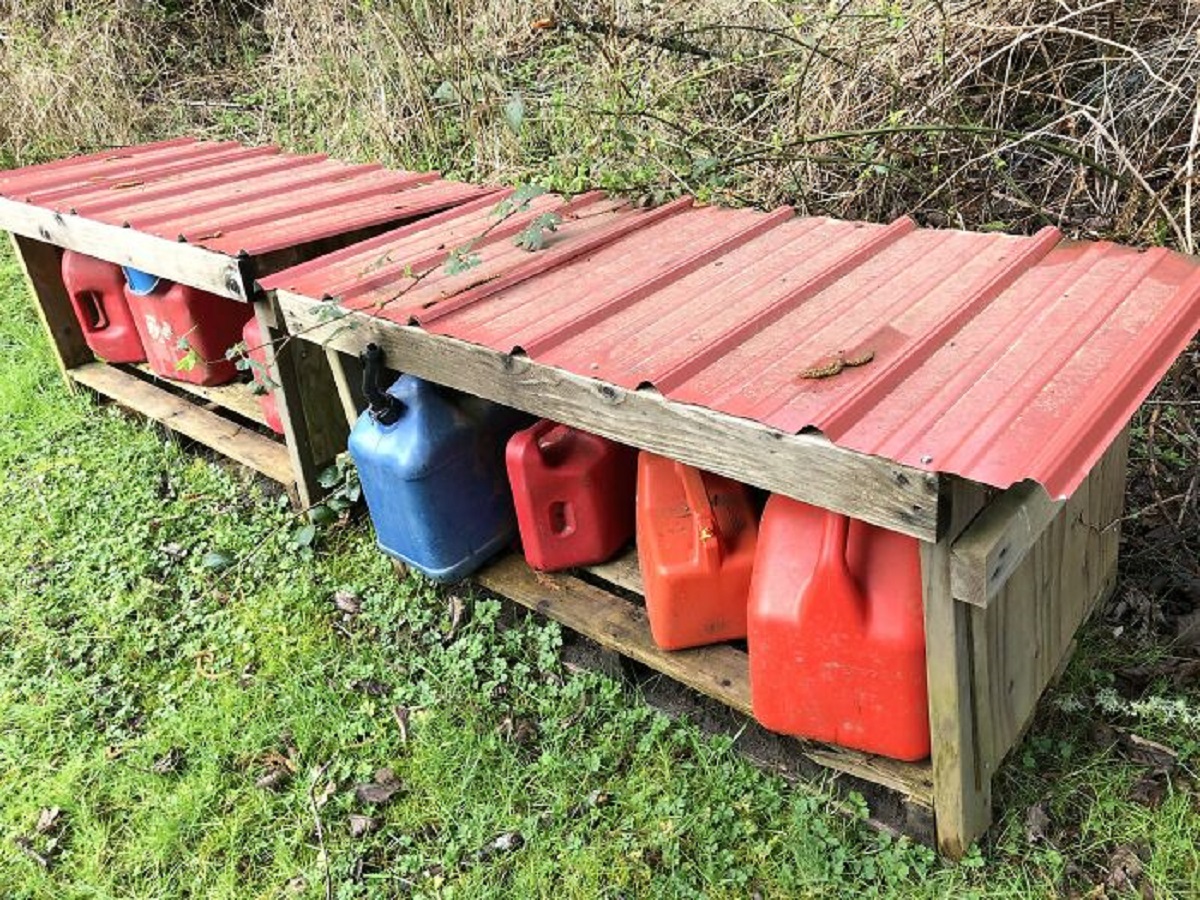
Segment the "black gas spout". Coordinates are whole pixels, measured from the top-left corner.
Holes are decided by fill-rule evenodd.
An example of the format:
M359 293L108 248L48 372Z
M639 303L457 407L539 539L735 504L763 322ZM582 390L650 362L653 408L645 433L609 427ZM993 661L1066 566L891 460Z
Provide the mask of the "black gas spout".
M393 424L401 417L404 411L404 404L398 399L388 394L381 384L384 367L383 350L377 345L371 342L359 356L363 364L363 391L369 405L369 411L373 419L380 424L386 426Z

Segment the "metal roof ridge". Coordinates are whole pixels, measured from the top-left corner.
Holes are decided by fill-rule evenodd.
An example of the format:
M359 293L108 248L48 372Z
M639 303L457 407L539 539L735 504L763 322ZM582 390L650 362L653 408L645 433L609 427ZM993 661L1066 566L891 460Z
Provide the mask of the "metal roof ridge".
M387 267L365 280L358 279L353 282L354 292L344 297L360 296L384 284L396 274L391 270L397 266L415 269L419 266L444 264L457 248L444 247L409 260L392 260ZM482 247L490 246L503 239L518 234L543 212L530 209L516 213L498 222L479 237L465 239L472 252ZM603 192L593 191L563 199L563 204L549 211L566 214L600 200L605 196ZM425 228L426 233L433 230Z
M47 161L43 163L0 170L0 182L8 174L19 172L30 174L39 174L52 171L58 171L83 163L102 162L118 153L125 153L129 156L153 154L158 151L187 144L204 143L193 137L185 136L137 145L125 145L108 148L80 156L66 157Z
M421 324L428 325L466 306L477 302L535 276L559 267L578 257L615 241L632 232L642 229L691 207L694 199L686 196L640 214L622 219L577 243L554 250L545 251L536 258L487 283L451 296L427 315L419 317Z
M1003 402L988 410L988 418L972 432L971 437L976 439L982 433L989 436L985 449L974 449L964 452L962 441L949 454L951 461L963 456L963 460L952 465L962 468L977 465L981 456L987 453L998 437L1011 427L1012 423L1028 405L1016 388L1018 382L1014 381L1011 390ZM1123 298L1128 298L1155 267L1170 255L1171 251L1161 248L1153 248L1142 255L1142 266L1126 270L1125 275L1112 286L1114 293L1119 290ZM1081 334L1076 334L1068 352L1058 354L1065 359L1069 359L1077 353L1119 308L1121 304L1117 303L1104 312ZM1023 378L1048 363L1048 358L1044 355L1036 358L1022 373ZM1037 378L1038 384L1044 387L1050 378ZM1105 242L1106 251L1120 246ZM1061 369L1061 364L1055 364L1055 373ZM1094 303L1088 310L1093 311L1098 308ZM1054 359L1050 357L1049 362L1054 363Z
M327 171L309 178L297 174L298 180L281 185L276 177L326 163L328 158L276 156L277 162L262 169L248 173L238 172L226 174L214 182L204 183L172 196L170 186L165 186L152 201L142 203L143 197L139 197L137 202L120 210L131 227L147 227L170 221L180 216L179 203L189 194L233 186L233 193L219 193L216 198L209 196L186 207L186 219L210 210L219 210L234 202L240 204L263 197L277 196L283 186L290 190L315 182L319 183L330 178ZM243 194L236 193L238 184L248 178L256 179L255 189ZM94 216L103 211L86 206L85 215ZM263 186L257 179L267 180L268 184Z
M1090 467L1153 389L1196 335L1195 326L1196 316L1200 309L1200 268L1176 288L1176 294L1187 294L1187 300L1169 309L1165 319L1153 332L1156 339L1160 334L1169 351L1163 354L1160 340L1148 338L1129 344L1121 355L1112 361L1112 366L1130 374L1108 391L1094 390L1088 393L1081 404L1072 409L1063 423L1042 447L1030 466L1035 469L1044 465L1050 474L1045 485L1052 496L1065 497L1075 488L1061 470L1067 456L1064 446L1068 435L1090 449L1088 462ZM1119 403L1118 415L1107 418L1100 413L1115 403ZM1171 251L1164 250L1164 260Z
M835 403L822 417L824 428L839 433L880 401L888 384L897 378L901 379L925 362L944 342L950 335L958 332L972 318L1023 275L1039 263L1062 239L1061 231L1052 226L1046 226L1035 234L1024 247L985 284L976 290L931 329L923 334L902 353L889 361L876 359L864 382L854 391Z
M749 225L691 254L665 270L610 298L602 304L591 308L575 318L539 336L523 348L531 357L551 349L564 339L575 335L611 314L621 311L662 287L691 274L708 263L725 255L795 217L794 208L784 205L768 214L759 216Z
M93 205L119 205L130 196L141 196L117 190L113 181L91 181L89 189L81 191L74 184L59 188L45 189L32 195L33 202L44 205L59 200L69 200L72 204L71 210L77 214L80 209L86 210L86 214L91 214ZM255 148L251 150L232 148L184 161L158 172L153 178L154 183L161 178L171 178L192 173L239 166L251 161L263 158L279 159L282 155L275 148ZM138 183L129 187L141 187Z
M883 227L871 238L858 247L833 262L742 323L727 331L687 359L661 375L655 382L656 389L665 394L671 392L763 328L777 321L797 306L819 293L895 241L914 230L917 226L911 218L903 216Z
M387 246L397 240L477 211L483 207L513 193L512 188L497 188L473 200L446 209L425 218L405 223L366 240L348 245L337 251L280 271L260 280L259 287L268 290L283 288L279 278L285 276L292 282L304 279L313 274ZM331 299L334 295L327 293L313 299Z
M991 357L991 364L982 374L968 367L964 367L938 389L939 402L935 404L926 403L922 408L922 416L908 419L886 437L886 441L897 458L910 451L933 422L945 415L961 397L964 389L995 369L1001 358L987 352L994 347L1011 346L1015 335L1019 336L1038 319L1050 312L1050 307L1029 301L1022 309L1022 313L1008 321L1004 327L994 331L979 353ZM1082 257L1067 267L1065 271L1034 294L1036 298L1060 296L1064 291L1078 280L1080 270L1087 272L1095 261L1092 256L1102 256L1114 245L1095 243L1087 249Z

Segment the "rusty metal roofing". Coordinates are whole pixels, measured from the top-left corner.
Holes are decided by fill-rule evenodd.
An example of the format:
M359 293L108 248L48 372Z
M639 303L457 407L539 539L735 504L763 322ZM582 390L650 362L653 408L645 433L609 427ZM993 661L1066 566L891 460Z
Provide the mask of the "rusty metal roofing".
M569 199L541 196L526 211L502 221L494 212L496 197L486 198L264 279L263 286L313 298L334 297L344 306L508 353L519 349L538 362L630 389L652 387L671 400L710 408L792 433L815 427L839 446L1000 487L1033 478L1058 498L1071 493L1200 326L1200 267L1194 259L1161 249L1140 251L1108 243L1067 243L1053 227L1028 237L917 228L908 218L884 226L796 216L787 208L770 213L694 206L686 199L652 210L635 209L598 193ZM538 253L520 249L512 239L537 217L555 210L563 220ZM444 264L455 247L479 261L466 271L449 275Z
M125 226L172 241L185 241L228 256L259 255L365 229L409 220L489 193L493 189L446 181L436 174L387 170L379 165L348 165L320 155L292 155L272 146L249 148L234 142L211 142L184 138L113 150L0 173L0 197L117 226Z

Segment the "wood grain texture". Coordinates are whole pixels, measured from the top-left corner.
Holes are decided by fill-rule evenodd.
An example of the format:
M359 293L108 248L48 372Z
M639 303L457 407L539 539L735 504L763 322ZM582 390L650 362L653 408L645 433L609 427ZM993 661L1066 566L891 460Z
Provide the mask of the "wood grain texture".
M318 501L325 491L319 484L319 475L346 446L348 431L329 364L321 348L309 342L295 340L283 329L270 326L267 322L280 320L273 298L265 298L253 304L261 335L269 336L262 347L271 379L275 386L276 405L284 431L284 439L300 506L306 509Z
M69 369L93 361L94 356L87 344L72 307L61 274L61 252L57 247L13 233L9 236L40 321L49 339L59 370L68 386L74 390L74 383L67 374Z
M586 567L588 572L611 584L640 596L644 595L644 587L637 550L631 547L616 557L604 563Z
M1046 528L1064 506L1064 502L1051 499L1043 487L1033 482L1024 482L1011 488L990 504L953 546L951 556L951 579L953 594L957 599L985 608L1002 589L1007 580L1020 565Z
M198 406L194 403L144 381L134 375L99 362L91 362L70 370L70 376L77 382L202 444L284 485L292 483L292 472L286 450L282 444Z
M354 312L330 322L324 318L329 304L279 291L278 300L291 333L354 355L372 341L384 348L390 366L469 393L613 439L927 541L935 540L938 529L938 476L838 447L824 438L813 434L791 435L742 419L700 407L668 401L653 391L630 391L532 361Z
M992 773L1020 739L1034 715L1041 695L1061 670L1081 625L1115 587L1121 516L1123 512L1128 436L1128 427L1094 467L1090 475L1033 543L1024 559L987 607L968 607L973 623L976 705L982 748Z
M192 384L163 378L153 371L149 365L143 363L132 367L140 372L143 379L148 379L153 383L163 384L192 395L262 425L266 423L262 408L251 384L238 382L217 386L208 386ZM115 366L123 371L126 366Z
M474 580L483 587L546 616L587 637L606 649L614 650L744 714L752 715L748 655L729 644L672 652L662 651L653 642L643 607L567 575L534 573L519 556L511 555L500 560L476 575ZM929 764L906 763L826 745L802 742L804 756L822 766L879 784L923 805L932 805L932 784Z
M352 429L362 411L367 407L361 388L361 378L362 366L358 359L328 346L325 350L341 407L348 426Z
M955 600L951 588L951 547L955 539L986 504L985 488L959 479L946 479L948 519L944 536L935 544L921 546L926 638L926 661L929 701L936 829L939 851L957 860L991 824L991 778L985 771L975 721L971 623L967 607Z
M35 240L74 250L97 258L147 271L167 279L236 300L246 301L250 295L251 282L241 260L194 245L174 241L68 214L62 214L32 205L0 197L0 228Z

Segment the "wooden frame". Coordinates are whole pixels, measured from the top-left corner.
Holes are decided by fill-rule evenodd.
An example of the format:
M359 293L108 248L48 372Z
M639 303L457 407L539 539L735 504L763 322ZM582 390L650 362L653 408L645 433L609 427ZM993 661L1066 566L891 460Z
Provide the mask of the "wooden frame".
M789 436L705 410L673 404L652 393L620 391L571 374L410 327L355 314L327 321L317 301L280 292L277 309L298 339L325 345L350 423L362 409L356 353L372 341L383 347L392 366L436 382L602 434L921 538L932 753L925 763L907 764L810 742L793 741L793 752L807 761L893 796L902 829L936 842L944 854L959 858L992 822L991 780L1032 720L1038 699L1068 659L1076 631L1114 587L1129 430L1110 447L1079 490L1068 501L1052 501L1038 485L1020 484L1002 492L953 477L934 479L886 461L840 450L817 436ZM480 573L478 583L745 715L750 713L746 654L727 646L667 654L653 645L642 610L619 593L641 593L635 556L589 570L616 591L566 575L535 575L516 557L504 559Z
M278 269L361 238L380 229L370 229L275 253L264 260L237 258L73 216L65 216L0 197L0 224L12 229L11 242L65 382L72 391L81 386L144 415L286 486L297 504L305 509L322 496L318 475L344 447L348 432L338 407L339 395L325 353L310 344L288 340L279 330L271 299L254 289L252 262ZM157 378L143 366L110 365L96 360L86 342L67 297L60 270L61 249L74 249L112 262L156 272L163 277L242 302L253 301L263 334L272 338L265 351L284 433L280 439L269 432L257 401L243 383L207 388Z

